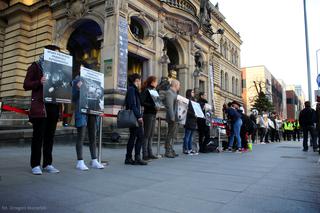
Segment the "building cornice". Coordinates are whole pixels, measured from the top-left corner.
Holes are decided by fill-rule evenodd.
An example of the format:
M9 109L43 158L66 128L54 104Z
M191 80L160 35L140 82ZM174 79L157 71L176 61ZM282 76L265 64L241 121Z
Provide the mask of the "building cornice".
M6 18L18 12L20 12L29 13L29 14L34 12L46 6L49 6L49 0L43 0L29 6L22 3L17 3L13 5L6 8L7 9L2 10L0 14L0 18Z

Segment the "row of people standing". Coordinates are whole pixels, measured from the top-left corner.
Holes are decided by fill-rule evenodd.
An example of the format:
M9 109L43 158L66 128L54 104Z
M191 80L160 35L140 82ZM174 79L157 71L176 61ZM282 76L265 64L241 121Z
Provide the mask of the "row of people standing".
M32 124L33 128L33 133L31 145L31 150L30 165L32 169L31 172L36 175L41 175L43 171L50 173L57 173L61 172L52 165L53 159L52 154L54 141L54 137L58 120L62 118L62 108L61 104L45 103L43 97L43 85L47 80L43 73L44 73L43 68L44 58L42 54L39 59L39 60L29 65L23 86L26 91L31 91L31 104L29 112L29 120ZM75 106L75 124L77 128L78 140L77 138L76 147L77 159L76 168L82 170L87 170L89 169L85 164L83 160L82 149L86 128L89 132L89 138L91 158L91 168L102 169L105 167L98 162L96 155L96 140L97 116L84 114L80 113L79 102L79 91L82 83L77 75L73 82L73 98L72 96ZM49 45L44 48L54 51L60 51L59 47L53 45ZM42 169L41 166L41 157L42 159Z

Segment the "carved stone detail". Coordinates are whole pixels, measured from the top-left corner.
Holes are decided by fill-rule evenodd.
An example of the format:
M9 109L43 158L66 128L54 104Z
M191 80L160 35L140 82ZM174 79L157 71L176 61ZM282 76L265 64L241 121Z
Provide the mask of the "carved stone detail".
M69 2L67 2L66 7L66 13L67 17L71 18L72 19L78 19L84 16L90 12L90 10L87 4L87 0L73 0Z

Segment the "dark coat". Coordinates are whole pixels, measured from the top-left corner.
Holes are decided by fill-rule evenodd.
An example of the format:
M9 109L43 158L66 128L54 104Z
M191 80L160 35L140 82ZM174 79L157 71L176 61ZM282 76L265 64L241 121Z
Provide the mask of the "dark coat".
M142 118L141 107L141 103L140 94L137 87L133 84L131 84L128 89L126 99L126 108L132 110L134 113L136 118L138 119Z
M41 77L42 79L43 74L39 66L35 61L34 63L30 64L32 65L28 68L27 73L24 82L23 88L27 91L32 91L31 96L31 104L29 112L29 118L42 118L46 117L46 111L44 102L43 97L43 86L41 82Z
M142 105L144 108L144 114L151 114L156 115L157 111L155 104L153 100L149 91L149 89L155 89L153 88L146 88L145 90L144 88L144 92L143 90L141 94L141 99Z
M188 109L187 113L186 122L184 127L187 129L196 130L197 128L197 116L196 118L194 110L192 106L191 100L190 100L188 105Z
M204 118L197 118L197 123L199 132L200 131L204 131L207 129L205 128L209 128L209 126L207 126L206 121L206 119ZM206 103L208 103L208 101L204 99L200 98L198 101L198 103L199 103L204 114L205 114L205 112L204 108Z
M317 116L315 110L310 107L306 107L300 112L299 117L299 122L302 128L307 127L313 126L316 122L317 124Z

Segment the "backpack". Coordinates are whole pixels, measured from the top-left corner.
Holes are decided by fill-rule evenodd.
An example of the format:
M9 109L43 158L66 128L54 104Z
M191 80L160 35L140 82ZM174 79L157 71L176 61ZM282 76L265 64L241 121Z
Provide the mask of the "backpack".
M217 137L211 138L213 137L209 138L210 139L205 142L207 142L206 146L206 150L209 152L219 152L219 142Z

